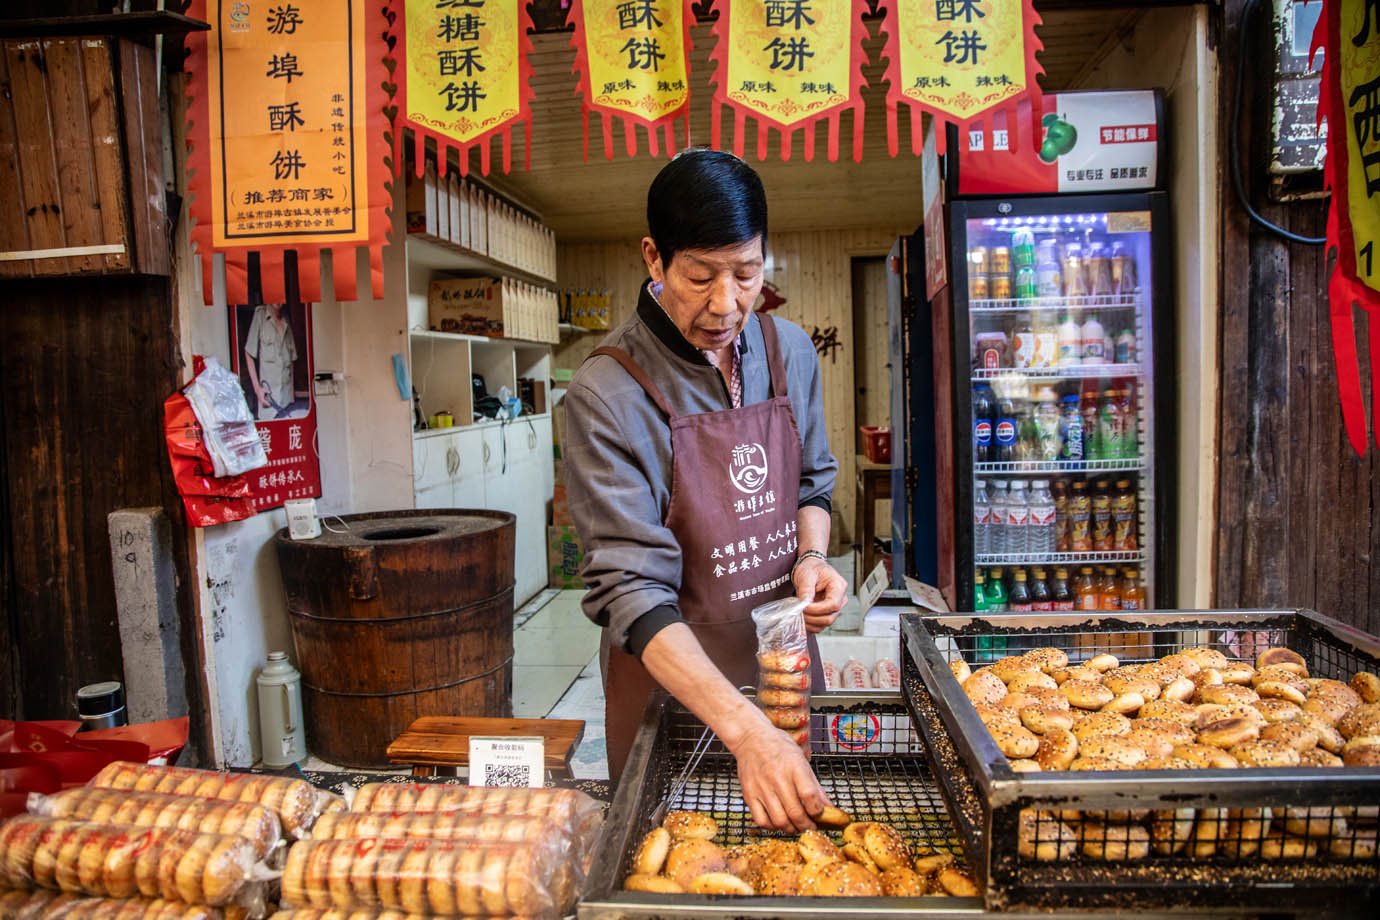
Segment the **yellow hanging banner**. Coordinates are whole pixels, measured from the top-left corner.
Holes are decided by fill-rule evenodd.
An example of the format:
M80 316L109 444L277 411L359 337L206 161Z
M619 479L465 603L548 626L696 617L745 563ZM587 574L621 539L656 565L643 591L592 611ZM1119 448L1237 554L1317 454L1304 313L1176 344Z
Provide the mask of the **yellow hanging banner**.
M688 15L684 0L574 0L569 16L575 31L572 39L585 118L585 153L588 157L589 113L596 110L602 116L605 156L612 158L612 124L615 119L623 119L629 157L636 153L635 125L647 128L651 154L659 153L658 131L664 129L668 154L675 148L673 121L684 119L688 145L689 51Z
M489 139L498 134L503 140L503 171L511 167L511 131L516 122L530 122L530 18L523 0L404 0L400 47L403 122L414 130L418 174L425 168L424 144L427 137L435 139L442 154L438 159L438 170L442 175L447 170L445 148L458 149L460 172L467 173L470 148L479 147L482 172L488 173L490 160Z
M893 157L896 152L896 107L903 103L912 106L912 140L915 154L921 152L920 111L960 127L1000 107L1012 112L1017 102L1028 98L1039 113L1037 76L1042 72L1034 57L1042 47L1033 30L1041 22L1033 7L1033 0L881 0L879 6L887 12L881 29L886 33L889 141ZM945 131L936 134L941 154ZM1014 116L1008 127L1014 130Z

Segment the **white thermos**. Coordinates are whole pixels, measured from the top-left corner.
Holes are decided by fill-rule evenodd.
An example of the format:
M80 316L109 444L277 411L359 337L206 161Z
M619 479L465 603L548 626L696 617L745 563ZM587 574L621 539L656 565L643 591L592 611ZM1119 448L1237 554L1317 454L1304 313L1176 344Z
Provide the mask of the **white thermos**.
M288 660L285 652L276 651L268 653L267 662L256 679L259 708L262 762L265 767L278 768L295 764L306 756L299 673Z

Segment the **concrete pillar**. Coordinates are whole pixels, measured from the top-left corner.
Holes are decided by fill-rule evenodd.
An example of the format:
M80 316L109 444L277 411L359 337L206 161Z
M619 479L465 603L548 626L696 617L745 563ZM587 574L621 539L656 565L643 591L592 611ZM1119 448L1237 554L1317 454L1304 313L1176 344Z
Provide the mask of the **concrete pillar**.
M108 519L128 714L130 723L161 720L188 714L179 626L176 608L176 580L169 522L161 507L116 510L108 515Z

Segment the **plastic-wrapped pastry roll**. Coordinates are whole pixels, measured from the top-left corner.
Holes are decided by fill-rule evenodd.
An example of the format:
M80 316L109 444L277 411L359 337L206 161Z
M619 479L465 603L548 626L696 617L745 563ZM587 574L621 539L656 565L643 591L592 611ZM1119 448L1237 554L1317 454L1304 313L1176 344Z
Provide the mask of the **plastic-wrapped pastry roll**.
M322 815L313 829L312 839L419 838L461 840L485 843L546 843L564 852L572 849L572 837L548 818L520 815L476 815L459 812L428 812L398 811L394 812L354 812ZM582 862L592 849L590 840L576 840L573 849Z
M288 909L279 911L271 916L268 920L423 920L430 915L410 914L398 911L378 910Z
M276 814L259 804L144 792L138 793L98 787L78 787L51 795L31 794L28 800L28 811L33 814L100 824L132 825L184 830L243 837L253 844L256 859L267 859L283 842L282 827Z
M391 783L368 783L359 788L353 801L353 812L457 812L469 814L542 817L550 820L577 841L592 839L602 822L603 806L595 799L577 790L557 788L474 787L445 784Z
M572 906L577 888L560 866L570 858L549 844L486 843L474 841L380 838L376 839L304 841L292 846L282 880L282 904L292 908L381 909L440 916L496 916L559 917ZM361 863L372 867L366 872L355 871Z
M138 896L214 906L236 903L261 906L263 877L256 868L253 845L244 838L166 829L100 825L23 814L10 819L0 831L0 883L13 887L38 886L86 896L125 898Z
M88 898L42 890L13 890L0 893L0 920L104 920L227 920L220 909L161 900Z
M258 804L276 813L286 836L294 840L302 837L335 797L302 780L255 774L235 774L175 767L154 766L124 762L115 762L106 767L88 783L95 787L158 793Z

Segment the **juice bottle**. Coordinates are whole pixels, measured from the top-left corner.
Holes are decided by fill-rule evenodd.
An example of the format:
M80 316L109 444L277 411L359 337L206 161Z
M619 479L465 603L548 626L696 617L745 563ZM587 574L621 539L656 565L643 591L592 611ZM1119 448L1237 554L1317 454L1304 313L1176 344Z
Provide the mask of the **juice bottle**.
M1092 552L1091 525L1091 499L1087 492L1087 484L1082 481L1075 481L1072 485L1072 489L1069 501L1069 552Z
M1036 351L1036 337L1030 316L1024 314L1016 325L1012 338L1013 359L1012 366L1016 368L1030 368L1035 367Z
M1050 368L1059 365L1059 338L1058 327L1054 324L1052 314L1047 312L1036 315L1034 328L1035 342L1035 360L1032 366L1038 368Z
M1136 496L1128 479L1117 480L1112 503L1113 529L1113 550L1118 551L1134 551L1138 548L1136 512Z
M1135 409L1134 384L1127 380L1118 392L1118 404L1120 419L1120 449L1119 458L1124 459L1135 459L1139 453L1139 436L1137 415Z
M1098 480L1091 501L1091 542L1092 550L1098 552L1112 551L1114 542L1113 524L1109 483L1105 480Z
M1098 591L1101 598L1101 608L1107 610L1117 610L1122 608L1121 590L1116 571L1114 567L1104 567L1098 585Z
M990 578L985 587L985 594L988 606L988 612L999 613L1008 611L1008 596L1004 582L1003 569L994 567L990 572Z
M1118 390L1106 389L1101 396L1098 413L1098 447L1100 459L1113 460L1122 458L1124 454L1124 434L1122 408L1122 396Z
M1084 459L1084 434L1079 395L1075 393L1063 396L1061 401L1059 423L1060 449L1058 459L1066 461L1080 461Z
M1042 568L1035 568L1032 573L1033 579L1030 584L1030 590L1032 602L1032 610L1036 612L1048 612L1053 610L1053 596L1046 578L1046 570Z
M1145 610L1145 596L1144 589L1137 572L1134 568L1128 568L1123 571L1123 579L1121 597L1121 610Z
M1060 410L1057 397L1052 387L1044 386L1037 391L1034 410L1037 436L1037 461L1057 461L1060 457L1061 444L1060 433Z
M1057 361L1058 366L1076 366L1082 364L1082 336L1081 327L1073 318L1071 312L1065 312L1056 333L1057 337L1058 356Z
M1102 324L1094 313L1089 312L1086 319L1081 328L1082 356L1082 363L1086 365L1106 363L1105 331Z
M1051 591L1054 611L1071 611L1075 609L1076 599L1069 581L1067 568L1059 567L1054 570L1054 579Z
M1099 421L1098 393L1095 381L1089 380L1085 384L1080 397L1079 406L1082 422L1083 460L1098 460L1107 458L1104 452Z
M1051 489L1055 506L1054 552L1062 553L1070 551L1069 547L1070 533L1068 486L1061 480L1054 480Z
M974 583L974 603L973 608L974 612L987 612L989 609L986 597L985 577L981 569L978 569L975 574Z
M1081 567L1072 587L1075 599L1076 610L1098 610L1101 599L1094 580L1092 567Z
M1014 572L1014 580L1009 599L1009 608L1011 612L1031 612L1033 608L1033 600L1028 582L1026 570L1017 568Z

